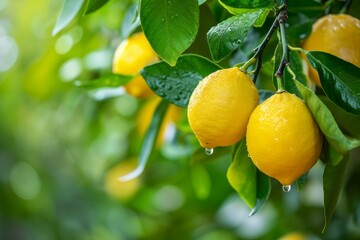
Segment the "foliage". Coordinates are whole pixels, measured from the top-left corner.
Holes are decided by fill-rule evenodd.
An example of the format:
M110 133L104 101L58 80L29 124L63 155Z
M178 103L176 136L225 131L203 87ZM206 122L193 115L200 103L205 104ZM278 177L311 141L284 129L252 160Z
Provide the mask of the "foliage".
M324 227L324 237L358 238L360 195L358 188L360 131L358 125L360 118L360 68L327 53L301 50L301 43L311 31L311 25L324 14L345 11L358 18L360 6L358 1L290 1L172 0L85 0L64 0L62 5L57 1L42 0L35 3L9 2L4 16L15 24L0 27L8 36L12 31L21 52L18 62L8 71L0 72L0 160L0 238L9 239L90 239L163 239L248 239L273 239L292 230L304 231L308 236L321 236ZM164 115L170 103L186 108L192 92L200 80L216 70L235 65L250 73L259 90L260 103L282 88L301 97L312 113L325 137L320 161L311 171L298 179L299 191L283 192L280 185L259 171L248 157L245 138L231 147L215 149L213 154L209 156L201 149L183 114L165 143L158 147L156 139ZM111 73L112 53L119 42L137 31L143 31L151 45L162 60L143 68L140 72L151 89L162 99L144 136L139 135L135 121L146 101L135 99L125 93L121 87L134 77ZM124 178L141 177L143 186L132 199L123 202L110 197L104 187L104 176L117 163L133 157L138 158L139 167ZM309 82L302 62L306 59L319 72L322 89ZM257 232L251 228L252 220L261 225ZM232 196L236 192L245 203ZM319 184L323 190L323 198L319 194ZM336 209L338 198L342 208ZM52 29L43 23L52 22ZM24 14L19 14L17 9L24 9ZM62 9L57 16L52 13ZM324 201L320 207L318 198Z

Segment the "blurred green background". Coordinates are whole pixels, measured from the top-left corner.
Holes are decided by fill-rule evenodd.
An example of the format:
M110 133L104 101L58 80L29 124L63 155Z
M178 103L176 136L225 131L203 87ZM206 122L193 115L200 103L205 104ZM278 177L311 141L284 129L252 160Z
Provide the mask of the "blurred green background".
M307 239L360 239L360 172L359 149L352 152L351 163L347 171L346 184L339 200L337 211L330 225L323 234L322 183L323 166L319 162L310 173L304 189L300 192L294 187L290 193L282 192L280 184L274 181L270 199L262 210L252 217L248 217L250 210L231 188L226 179L226 171L230 163L230 156L224 153L220 159L203 163L195 163L190 160L198 145L189 134L184 113L177 126L183 133L168 131L166 141L158 147L140 178L133 182L115 187L109 183L108 173L116 164L125 164L131 159L136 159L141 145L142 135L138 133L139 118L144 119L140 114L146 103L126 95L121 88L87 91L75 86L74 81L93 79L111 70L112 53L120 41L121 22L131 1L115 0L111 1L98 11L73 24L71 28L54 37L51 33L64 1L48 0L27 1L23 0L0 0L0 239L22 240L39 239L204 239L277 239L287 233L300 232Z

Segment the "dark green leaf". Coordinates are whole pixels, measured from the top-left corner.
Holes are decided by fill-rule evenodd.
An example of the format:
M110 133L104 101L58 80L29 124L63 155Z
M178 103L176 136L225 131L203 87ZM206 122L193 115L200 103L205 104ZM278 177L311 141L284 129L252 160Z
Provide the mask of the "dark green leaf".
M257 184L256 182L257 174L257 170L251 159L248 156L245 139L243 139L236 150L234 158L227 172L227 178L231 186L236 190L239 195L246 203L250 208L254 208L256 203L257 190L256 189Z
M197 149L193 154L191 157L190 162L194 164L198 163L202 163L212 161L224 159L230 159L230 157L231 153L230 148L224 147L219 147L215 149L211 155L207 155L205 152L205 149L201 148Z
M303 69L302 60L300 55L298 52L290 51L289 50L289 55L290 65L289 65L291 69L296 76L296 79L300 82L305 85L307 85L308 80L304 73ZM285 83L285 89L290 92L296 94L297 96L301 96L293 80L293 76L291 75L287 69L285 69L283 74Z
M193 91L198 84L198 82L208 75L220 69L220 67L207 59L197 55L190 54L188 55L184 55L180 57L176 65L173 68L164 62L159 62L144 68L141 72L141 74L144 78L149 86L157 95L176 105L183 107L187 107L191 95Z
M314 18L318 17L324 14L324 12L325 8L323 7L321 3L311 0L304 0L298 1L294 0L296 1L288 1L288 11L291 13L301 13Z
M164 61L173 66L175 65L178 58L191 44L195 39L199 25L199 8L197 0L184 0L180 1L174 0L142 0L140 3L140 18L142 27L145 34L151 45L156 52Z
M344 135L339 128L334 118L329 110L323 102L318 98L316 94L299 82L295 80L295 83L300 92L303 97L306 104L312 113L325 137L330 144L338 153L342 154L346 154L350 150L356 147L360 146L360 141L355 139L350 138ZM338 162L331 162L332 165L336 165Z
M306 172L306 173L297 179L296 182L299 190L301 190L303 187L306 181L308 174L308 172Z
M154 112L153 117L144 137L144 141L143 141L141 150L139 156L138 165L136 169L129 173L125 175L120 177L119 180L126 181L133 179L139 176L144 170L146 164L150 157L155 145L157 137L159 133L162 122L168 108L168 102L162 100L157 107Z
M324 138L323 145L320 156L321 161L327 164L329 164L335 166L344 158L343 154L338 153L336 149L331 145L330 146L329 142L325 139Z
M321 101L328 107L334 117L340 128L344 133L350 136L355 138L360 139L360 116L349 113L345 111L341 108L335 104L326 97L322 97L320 96Z
M323 182L324 202L324 206L325 222L323 230L324 231L327 225L330 221L335 210L337 201L342 187L344 182L345 176L346 171L349 160L349 154L346 154L340 164L336 166L332 166L326 163L323 176Z
M354 114L360 115L360 68L359 68L352 64L328 53L315 51L311 51L306 54L309 61L313 67L317 70L319 74L322 87L328 97L336 104L341 107L345 110Z
M314 19L310 18L303 14L299 13L292 13L294 14L289 13L288 23L290 27L287 29L287 33L290 39L296 43L299 44L301 40L303 40L311 33L313 22L314 24Z
M258 10L247 13L237 16L231 17L215 26L211 28L207 34L210 50L212 57L215 61L220 61L228 55L233 51L239 47L247 35L253 25L262 13L263 13L264 9L260 9Z
M273 95L274 95L274 92L273 91L260 89L259 92L259 100L260 98L259 103L265 102L264 101Z
M86 0L66 0L63 8L61 14L57 20L56 24L53 30L52 34L55 35L58 33L70 24L79 13L85 1Z
M257 185L256 202L255 206L250 213L249 216L251 216L258 212L265 204L270 195L271 191L271 182L270 178L258 170L257 171L257 181L256 179Z
M84 14L88 14L97 10L107 3L110 0L89 0L88 7L87 5L86 13Z
M192 181L194 188L196 194L199 199L205 199L209 196L211 188L211 180L207 171L203 165L199 164L191 166L191 171Z
M136 28L140 26L140 19L138 13L138 5L136 4L132 4L128 9L126 13L122 22L121 29L121 35L122 39L126 39Z
M254 24L254 27L262 27L266 20L271 10L269 9L264 9L264 10L260 16L259 17Z
M75 82L75 85L81 87L88 89L94 89L106 87L118 87L123 85L130 81L134 76L132 75L125 75L113 74L109 74L111 75L104 76L95 80L90 81L86 82L81 82L79 81Z
M223 5L235 8L245 8L249 9L254 8L271 8L275 5L273 0L222 0L219 2L223 4Z

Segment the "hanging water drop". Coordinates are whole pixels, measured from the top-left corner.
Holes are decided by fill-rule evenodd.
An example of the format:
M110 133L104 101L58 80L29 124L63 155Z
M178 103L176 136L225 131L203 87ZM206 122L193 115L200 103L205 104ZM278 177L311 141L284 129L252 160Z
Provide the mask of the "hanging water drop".
M208 155L212 155L214 151L214 149L212 148L205 148L205 153Z
M282 188L283 191L286 192L286 193L291 191L291 185L283 185Z

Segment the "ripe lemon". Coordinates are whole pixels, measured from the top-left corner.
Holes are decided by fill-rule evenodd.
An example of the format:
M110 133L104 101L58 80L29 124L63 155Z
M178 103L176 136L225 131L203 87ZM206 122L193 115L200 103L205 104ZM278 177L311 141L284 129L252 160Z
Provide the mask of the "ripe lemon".
M303 101L293 94L286 92L282 92L272 96L261 104L255 109L250 117L246 133L248 151L251 158L258 169L269 176L276 178L282 185L290 185L298 178L309 170L317 161L321 152L322 142L322 135L311 113Z
M144 135L152 119L155 110L159 103L161 99L162 98L156 97L155 97L146 102L139 112L138 116L137 117L137 129L140 135ZM165 115L156 141L158 147L164 141L166 133L166 131L171 124L175 124L180 118L183 111L183 109L175 105L169 103L169 107Z
M116 165L107 172L105 179L105 187L108 194L116 199L120 200L125 201L131 198L139 189L141 181L139 177L133 179L128 181L119 181L119 177L126 175L132 171L136 168L137 164L135 160L126 160Z
M141 32L135 34L129 38L120 43L115 52L113 60L113 72L117 74L130 75L135 74L139 74L139 71L145 66L152 63L157 61L158 57L151 47L144 34ZM145 98L151 96L153 93L144 80L141 75L137 75L128 83L124 87L129 94L135 97L140 98Z
M319 19L315 22L312 28L312 32L304 43L303 48L310 51L311 50L321 51L329 53L360 67L360 20L348 15L344 14L332 15L330 14ZM320 86L320 81L317 71L309 65L309 75L310 79Z
M259 96L256 87L249 76L236 67L232 68L219 70L209 75L200 82L193 92L190 98L187 112L189 124L199 141L201 146L209 149L220 146L228 146L238 142L241 138L245 136L246 126L251 113L258 103Z

